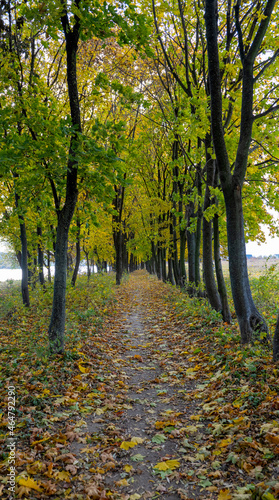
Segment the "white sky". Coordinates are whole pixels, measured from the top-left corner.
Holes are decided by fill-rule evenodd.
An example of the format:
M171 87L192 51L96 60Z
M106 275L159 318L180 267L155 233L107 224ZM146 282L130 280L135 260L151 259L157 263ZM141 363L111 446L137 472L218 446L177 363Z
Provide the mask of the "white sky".
M270 236L266 236L266 244L262 244L262 242L260 245L255 242L248 242L246 245L246 252L247 254L251 254L255 257L264 256L268 257L268 256L276 254L279 254L279 237L277 237L271 238Z

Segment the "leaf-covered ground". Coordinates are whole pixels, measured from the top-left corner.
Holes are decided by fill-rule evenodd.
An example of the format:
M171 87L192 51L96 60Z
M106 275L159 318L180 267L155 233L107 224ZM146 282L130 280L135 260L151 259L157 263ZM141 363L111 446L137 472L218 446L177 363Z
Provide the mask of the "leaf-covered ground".
M11 300L16 291L10 293L10 302L7 306L7 295L3 294L1 334L1 444L3 460L0 471L0 497L9 499L9 442L7 386L15 386L16 394L16 493L15 497L25 499L121 499L130 500L154 498L170 499L254 499L273 500L279 497L279 404L278 367L272 364L270 351L258 345L244 349L240 347L237 325L223 325L219 316L210 310L205 300L191 300L183 293L142 272L136 272L114 292L110 276L97 277L90 285L82 283L77 290L70 290L68 296L67 353L57 358L49 357L46 350L46 327L49 319L51 294L45 293L29 311L24 311Z

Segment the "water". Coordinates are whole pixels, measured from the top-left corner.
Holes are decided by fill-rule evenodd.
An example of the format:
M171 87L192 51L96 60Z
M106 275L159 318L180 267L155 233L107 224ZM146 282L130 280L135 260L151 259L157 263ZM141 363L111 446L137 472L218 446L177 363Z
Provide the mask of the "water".
M20 269L0 269L0 282L4 282L7 280L21 280L22 278L22 270Z
M4 282L8 280L21 280L22 278L22 270L20 269L0 269L0 282ZM80 266L79 270L79 274L86 274L87 270L86 266ZM54 266L51 266L51 271L52 277L54 274ZM94 266L94 267L94 271L96 274L97 270L96 266ZM47 275L45 270L44 275L45 273L45 279Z

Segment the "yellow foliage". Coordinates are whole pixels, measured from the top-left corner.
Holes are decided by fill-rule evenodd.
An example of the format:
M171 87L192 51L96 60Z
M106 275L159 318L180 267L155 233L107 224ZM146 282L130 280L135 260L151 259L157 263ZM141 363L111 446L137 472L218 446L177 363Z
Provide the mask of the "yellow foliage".
M159 471L173 470L179 467L180 467L180 462L177 460L168 460L166 461L157 463L154 467L156 469L161 470Z
M18 484L22 486L24 486L28 488L33 489L39 492L41 492L42 491L40 487L33 478L28 477L27 479L21 478L18 480Z
M137 445L137 443L132 441L123 441L120 446L121 449L128 450L130 448L132 448Z

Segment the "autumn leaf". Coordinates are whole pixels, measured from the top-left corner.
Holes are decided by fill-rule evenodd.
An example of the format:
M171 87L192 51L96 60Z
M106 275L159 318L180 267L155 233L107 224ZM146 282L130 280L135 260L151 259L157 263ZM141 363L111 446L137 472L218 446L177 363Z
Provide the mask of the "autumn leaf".
M161 434L156 434L154 437L153 435L152 442L159 444L160 444L166 441L166 439L167 439L165 435Z
M86 367L81 364L80 362L78 365L78 367L81 373L86 374L90 373L91 369L91 367Z
M226 439L224 439L218 443L218 447L222 447L220 448L226 447L230 444L232 443L232 439L230 438Z
M131 448L132 448L137 445L137 442L129 441L123 441L120 446L121 449L128 450Z
M116 483L116 485L121 487L122 486L128 486L129 484L127 480L128 479L123 478L125 479L122 479L118 481L116 481L115 485Z
M140 437L132 437L131 440L132 443L140 444L144 442L144 439Z
M85 487L85 491L89 497L93 500L99 500L100 496L100 490L97 484L95 483L90 483Z
M56 480L70 482L71 480L69 472L63 470L61 471L56 471L54 474L54 476Z
M125 472L129 473L132 469L133 471L133 467L130 465L126 464L124 467Z
M137 361L143 362L143 360L142 356L136 354L135 356L134 354L134 359L139 360Z
M231 500L232 498L231 493L230 495L229 489L224 489L226 490L220 490L218 497L218 500Z
M166 461L157 463L153 468L154 468L161 471L172 470L176 469L176 468L180 467L180 462L177 460L168 460Z
M42 491L40 487L33 478L28 477L27 479L21 478L19 478L18 483L20 485L28 488L33 489L39 492L41 492Z
M279 435L276 435L271 433L267 433L265 437L268 442L278 445L276 444L279 444Z
M136 454L132 456L131 455L131 460L136 461L143 461L145 457L146 456L144 456L140 454Z

